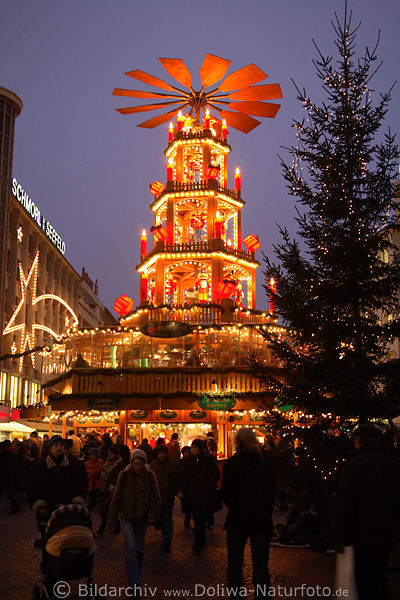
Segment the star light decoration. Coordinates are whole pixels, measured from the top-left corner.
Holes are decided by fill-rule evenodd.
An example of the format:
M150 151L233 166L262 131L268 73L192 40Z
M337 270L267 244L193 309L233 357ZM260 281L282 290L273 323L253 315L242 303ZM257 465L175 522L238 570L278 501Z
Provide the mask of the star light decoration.
M78 324L78 319L76 315L69 305L61 298L53 294L44 294L37 297L37 283L39 260L39 250L37 252L27 277L21 263L19 263L19 272L21 291L21 299L3 332L3 336L17 331L21 331L21 336L19 348L19 353L24 353L27 349L33 350L34 346L35 331L40 330L45 331L55 339L59 339L60 335L50 328L42 324L34 323L30 325L26 324L27 310L42 301L49 299L60 303L66 308L67 312L65 320L66 327L76 327ZM24 357L22 355L19 360L19 372L22 371ZM11 347L11 352L15 353L17 348L14 340ZM34 352L30 355L33 367L35 367L35 359ZM23 323L15 324L18 316L22 317ZM31 286L31 297L29 297L28 290L29 283Z
M186 107L190 108L190 115L195 114L195 122L199 123L201 111L205 112L207 108L217 111L221 120L225 119L225 123L247 134L261 123L250 115L274 118L280 108L279 104L262 102L261 101L282 98L280 84L269 84L255 85L269 77L254 64L250 64L231 73L225 77L231 61L211 54L207 54L200 69L201 89L196 92L192 86L192 75L181 58L158 58L170 76L183 86L187 87L189 91L174 86L141 70L128 71L125 74L150 86L167 90L167 92L159 92L122 89L118 88L114 89L113 95L136 98L160 99L158 103L116 109L122 114L130 114L163 109L178 105L171 110L141 123L137 126L151 129L168 121L182 109ZM208 91L205 90L220 81L219 85Z

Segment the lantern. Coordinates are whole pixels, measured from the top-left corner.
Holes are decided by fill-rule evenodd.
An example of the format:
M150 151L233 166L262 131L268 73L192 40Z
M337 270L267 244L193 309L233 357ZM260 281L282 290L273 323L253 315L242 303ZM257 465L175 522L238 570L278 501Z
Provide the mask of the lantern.
M216 296L220 298L229 298L235 291L238 283L234 280L222 279L218 283L215 289Z
M164 190L165 188L164 184L158 181L156 181L150 184L150 192L156 197L160 195Z
M141 258L143 258L147 253L147 236L146 231L144 228L142 231L141 239L140 237L140 242Z
M174 130L173 123L171 122L169 123L168 136L168 141L169 143L173 141L174 137Z
M250 234L245 238L243 239L243 243L249 251L250 251L254 252L261 247L261 245L257 236Z
M113 310L118 313L121 317L126 315L131 312L132 309L134 305L134 300L132 299L128 296L124 294L117 298L114 303Z
M239 167L236 167L234 181L234 186L236 191L240 191L241 189L241 175Z
M276 293L276 283L275 279L271 276L269 283L268 290L269 288L269 308L270 312L274 313L276 312L276 308L274 296Z
M151 231L154 235L155 239L158 241L167 241L169 236L167 231L161 223L160 225L151 227Z
M207 179L217 179L220 173L220 167L218 166L208 165L207 172L206 170L206 175Z
M228 133L226 119L223 119L221 129L221 138L222 140L226 140L227 139L227 135Z
M177 127L178 131L182 131L183 127L183 122L184 124L185 119L182 114L181 109L178 114L177 121Z
M168 159L167 168L167 181L173 181L174 177L174 164L172 159L170 158Z
M205 129L210 129L210 112L208 108L206 110L204 124Z

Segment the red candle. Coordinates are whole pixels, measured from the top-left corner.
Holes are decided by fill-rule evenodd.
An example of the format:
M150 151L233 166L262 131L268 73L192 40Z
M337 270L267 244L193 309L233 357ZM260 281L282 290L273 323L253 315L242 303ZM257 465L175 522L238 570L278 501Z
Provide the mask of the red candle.
M145 228L144 230L143 228L142 233L140 240L141 244L140 243L141 253L141 258L143 258L147 253L147 236Z
M184 116L183 118L182 113L183 112L179 111L177 119L177 127L178 131L182 131L184 120L185 122Z
M234 183L236 192L241 190L241 175L239 167L237 167L235 173Z
M173 123L171 122L169 123L168 136L168 142L172 142L174 138L174 130Z
M223 119L221 129L221 136L222 140L226 140L227 138L228 131L227 128L227 124L225 119Z
M147 273L143 273L141 274L140 283L140 302L147 300L147 293L148 275Z
M270 278L269 285L269 308L270 312L275 313L276 311L276 307L275 302L273 296L276 292L276 283L274 278Z
M172 159L171 158L168 160L167 167L167 181L173 181L174 177L174 164Z
M215 231L215 237L219 239L223 238L222 237L222 228L223 226L222 219L221 219L219 211L216 212Z
M210 129L210 113L208 107L206 110L204 123L205 129Z

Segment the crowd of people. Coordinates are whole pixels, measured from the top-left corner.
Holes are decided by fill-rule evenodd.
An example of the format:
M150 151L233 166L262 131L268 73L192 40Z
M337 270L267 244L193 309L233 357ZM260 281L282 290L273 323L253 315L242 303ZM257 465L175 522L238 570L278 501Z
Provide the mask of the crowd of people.
M235 434L235 454L225 461L222 471L217 461L217 445L211 431L205 439L193 439L191 446L180 447L178 434L174 433L167 444L165 438L159 438L154 448L146 438L132 452L120 436L87 434L84 439L71 430L66 440L57 435L39 437L35 431L28 440L3 441L0 445L0 472L1 490L11 502L10 515L19 512L21 499L24 493L38 519L45 520L58 505L83 503L91 514L96 508L101 519L96 535L122 532L125 545L125 562L130 585L139 584L145 551L146 530L151 525L160 531L160 551L168 553L173 539L173 510L176 499L180 500L185 527L193 526L193 553L200 554L205 546L207 529L214 527L214 513L222 509L224 503L228 510L224 525L227 545L227 578L229 586L238 589L243 585L242 571L245 543L250 540L253 568L253 583L258 590L267 589L270 584L268 568L269 550L274 531L272 516L275 502L280 509L279 485L280 480L278 452L273 440L268 438L262 447L252 429L242 428ZM338 552L344 547L354 548L355 569L354 574L360 600L378 597L385 600L390 597L385 582L385 571L389 554L398 542L400 478L400 466L382 452L380 431L373 425L362 425L352 434L356 455L344 465L336 492L335 532Z

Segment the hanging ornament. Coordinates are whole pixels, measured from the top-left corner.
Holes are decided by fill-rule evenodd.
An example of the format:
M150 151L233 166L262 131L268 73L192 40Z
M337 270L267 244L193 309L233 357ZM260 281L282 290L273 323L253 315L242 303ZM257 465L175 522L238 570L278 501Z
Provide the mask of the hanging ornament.
M249 251L250 251L254 252L261 247L261 245L257 236L250 234L245 238L243 239L243 243Z
M131 312L132 309L134 305L134 300L132 299L128 296L124 294L117 298L114 303L113 310L118 313L121 317L126 315Z

